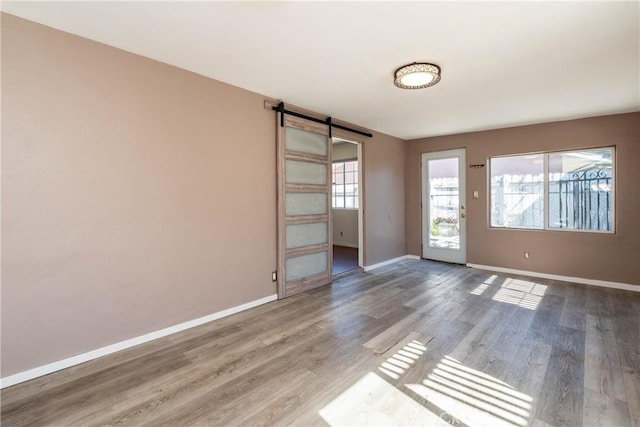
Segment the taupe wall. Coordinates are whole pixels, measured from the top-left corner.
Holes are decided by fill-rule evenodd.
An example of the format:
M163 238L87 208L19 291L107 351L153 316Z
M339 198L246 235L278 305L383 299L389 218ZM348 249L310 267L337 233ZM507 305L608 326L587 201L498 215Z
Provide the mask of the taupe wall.
M397 171L405 171L405 142L397 138L374 133L374 137L365 142L363 149L364 165L364 193L365 201L363 209L365 233L364 237L365 251L365 267L401 256L406 255L405 224L405 177L399 175Z
M479 132L415 140L407 143L406 184L407 230L407 253L417 255L421 254L420 167L421 153L456 148L467 147L467 164L486 163L489 156L532 152L608 146L616 146L617 164L616 219L616 234L604 234L556 231L526 231L489 229L488 222L487 169L467 169L468 245L467 262L554 274L635 284L640 284L639 260L640 256L640 188L637 184L640 178L640 112ZM475 200L471 197L474 190L479 190L480 198ZM531 257L528 261L522 256L525 250L530 251Z
M2 337L2 377L275 294L275 285L269 280L276 264L275 119L273 112L263 109L263 96L2 13ZM404 148L400 140L377 133L367 141L364 151L367 217L365 235L368 265L405 254L404 177Z
M352 247L357 248L359 243L358 240L358 210L346 209L332 209L333 231L333 245Z
M353 160L357 159L357 145L352 143L338 142L339 143L334 143L332 149L333 149L332 154L333 161L349 160Z

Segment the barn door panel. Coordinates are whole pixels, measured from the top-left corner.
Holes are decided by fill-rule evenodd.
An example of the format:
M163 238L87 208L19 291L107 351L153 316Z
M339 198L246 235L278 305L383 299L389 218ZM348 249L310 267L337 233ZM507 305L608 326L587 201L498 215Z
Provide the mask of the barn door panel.
M278 119L278 262L279 266L278 283L278 295L281 299L331 282L332 262L331 181L331 143L326 126L316 124L292 117L285 117L282 123Z

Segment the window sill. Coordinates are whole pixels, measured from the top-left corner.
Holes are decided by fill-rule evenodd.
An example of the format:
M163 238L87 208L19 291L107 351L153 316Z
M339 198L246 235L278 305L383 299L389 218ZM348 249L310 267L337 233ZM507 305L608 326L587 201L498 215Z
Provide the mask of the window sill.
M584 230L561 228L537 228L515 227L509 227L489 226L488 228L491 230L497 230L518 231L541 232L549 231L550 232L558 232L581 233L588 233L600 235L616 235L615 231L597 230Z

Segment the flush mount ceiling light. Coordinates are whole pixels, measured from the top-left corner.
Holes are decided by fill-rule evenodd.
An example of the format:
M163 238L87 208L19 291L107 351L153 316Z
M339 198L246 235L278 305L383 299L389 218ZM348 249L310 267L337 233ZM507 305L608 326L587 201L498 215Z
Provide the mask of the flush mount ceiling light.
M414 63L403 66L397 69L394 74L394 83L397 87L405 89L420 89L432 86L438 83L441 77L440 74L441 71L439 66L429 63L420 63L414 62Z

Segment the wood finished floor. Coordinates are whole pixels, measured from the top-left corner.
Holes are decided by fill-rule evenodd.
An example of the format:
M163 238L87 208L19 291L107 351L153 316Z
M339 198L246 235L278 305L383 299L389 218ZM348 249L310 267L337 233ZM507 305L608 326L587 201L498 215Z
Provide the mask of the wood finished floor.
M1 420L3 426L182 425L436 425L640 426L640 294L494 273L426 261L407 261L366 273L359 272L325 287L274 302L159 340L3 390Z
M332 275L338 275L358 268L358 248L353 248L341 246L333 245L333 252Z

